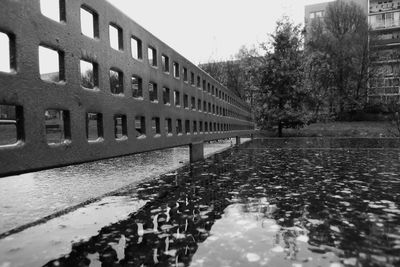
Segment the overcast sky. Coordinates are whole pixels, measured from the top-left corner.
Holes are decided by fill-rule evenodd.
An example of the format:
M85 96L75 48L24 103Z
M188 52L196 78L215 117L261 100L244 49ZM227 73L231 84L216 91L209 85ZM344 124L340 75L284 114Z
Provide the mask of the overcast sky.
M267 40L268 34L274 31L276 21L284 15L288 15L297 23L304 23L304 5L328 1L324 0L107 0L142 26L195 64L216 60L227 59L238 52L239 48L243 45L250 46Z

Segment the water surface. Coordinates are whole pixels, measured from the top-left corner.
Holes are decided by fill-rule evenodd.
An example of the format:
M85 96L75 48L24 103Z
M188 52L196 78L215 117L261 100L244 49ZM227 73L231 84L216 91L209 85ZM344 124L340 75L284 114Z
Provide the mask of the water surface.
M142 207L132 206L132 213L124 218L101 228L97 233L72 243L68 252L60 251L59 256L47 261L46 266L288 266L296 267L303 266L400 266L400 152L398 139L272 139L258 140L164 175L157 179L140 182L135 186L121 190L112 197L127 197L137 203L145 203ZM7 249L3 252L11 266L25 246L22 241L20 247ZM36 254L45 252L37 248Z

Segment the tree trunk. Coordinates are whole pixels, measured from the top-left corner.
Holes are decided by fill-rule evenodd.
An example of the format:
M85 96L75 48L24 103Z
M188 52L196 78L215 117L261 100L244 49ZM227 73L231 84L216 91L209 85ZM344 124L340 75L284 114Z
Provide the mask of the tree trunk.
M283 127L282 122L279 122L278 125L278 137L282 137L282 133Z

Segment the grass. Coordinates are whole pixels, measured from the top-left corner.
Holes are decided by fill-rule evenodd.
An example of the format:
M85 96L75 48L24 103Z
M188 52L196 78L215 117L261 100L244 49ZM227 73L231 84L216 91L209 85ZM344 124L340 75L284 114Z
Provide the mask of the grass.
M400 134L390 122L384 121L358 121L356 122L339 122L317 123L312 124L300 129L284 129L283 134L284 137L373 137L377 138L388 137L396 137ZM264 132L263 136L270 137L278 135L272 132Z

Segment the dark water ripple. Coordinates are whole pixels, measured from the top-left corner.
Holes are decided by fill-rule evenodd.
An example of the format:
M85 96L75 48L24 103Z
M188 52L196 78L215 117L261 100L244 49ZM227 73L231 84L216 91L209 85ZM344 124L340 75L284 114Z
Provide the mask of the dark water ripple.
M345 140L294 139L285 141L277 140L258 141L184 168L178 172L165 175L160 179L141 184L135 193L139 199L149 201L144 207L125 220L104 228L89 240L72 245L71 253L48 263L47 266L88 266L96 263L103 266L265 266L400 266L400 150L391 148L398 147L398 140L359 139ZM129 195L129 191L120 193Z

